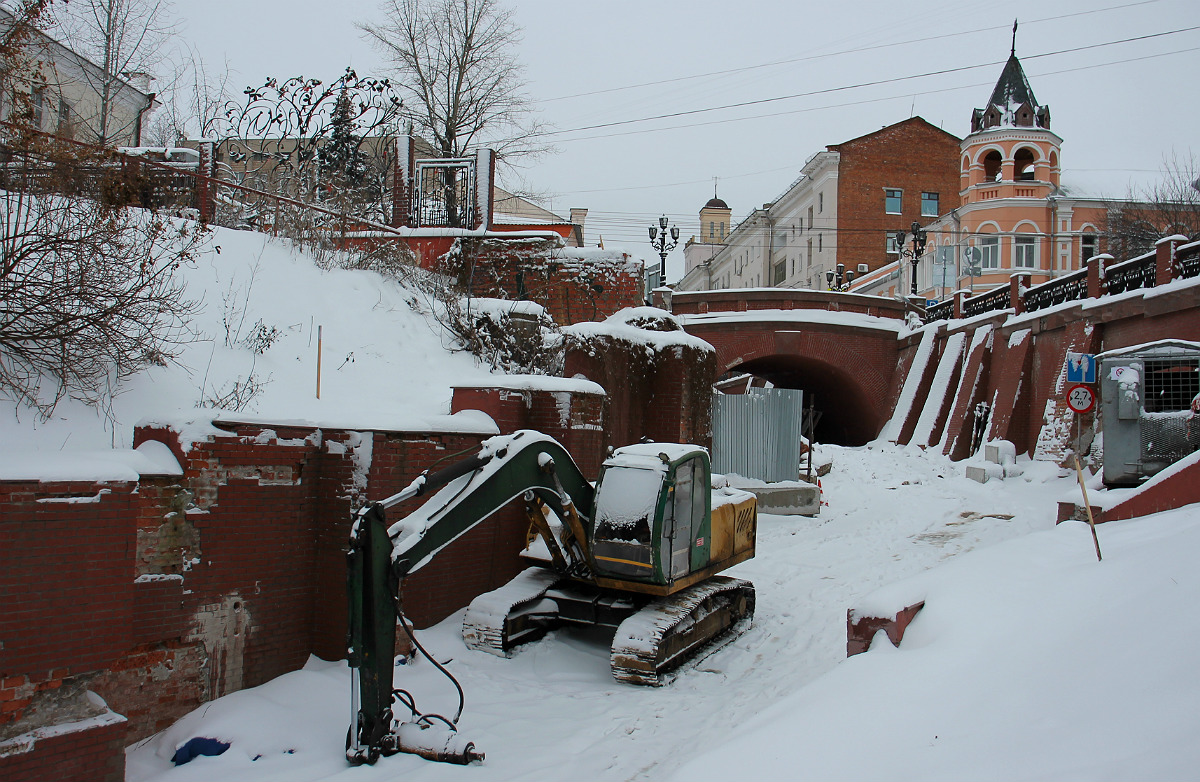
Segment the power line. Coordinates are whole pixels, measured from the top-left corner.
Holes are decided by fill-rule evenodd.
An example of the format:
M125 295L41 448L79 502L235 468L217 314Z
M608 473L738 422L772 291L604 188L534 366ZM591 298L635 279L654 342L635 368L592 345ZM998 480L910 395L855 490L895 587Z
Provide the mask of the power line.
M660 80L541 99L537 103L547 103L662 85L717 76L722 76L777 66L896 47L1006 29L1010 26L1006 23L997 25L897 42L887 43L776 61ZM1033 25L1053 21L1157 3L1162 0L1143 0L1138 2L1025 21L1024 25Z
M577 132L623 126L639 123L726 110L845 91L902 82L1002 65L1005 61L991 61L986 63L942 69L919 74L862 82L787 95L764 98L717 106L673 112L633 119L616 121L547 132L545 136L554 136ZM1189 32L1200 29L1199 25L1123 39L1030 55L1022 59L1029 60L1083 51Z

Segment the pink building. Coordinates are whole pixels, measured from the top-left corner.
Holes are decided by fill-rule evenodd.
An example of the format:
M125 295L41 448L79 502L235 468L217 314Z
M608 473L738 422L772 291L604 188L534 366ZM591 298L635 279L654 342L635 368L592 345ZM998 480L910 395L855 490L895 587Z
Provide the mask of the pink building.
M1073 196L1060 187L1062 139L1050 130L1050 109L1037 101L1017 57L1012 53L985 107L973 110L970 134L960 143L960 189L958 206L923 227L929 240L915 267L908 256L861 279L854 287L855 291L889 296L909 294L915 268L917 293L927 299L943 299L958 289L987 290L1006 283L1014 273L1029 273L1033 285L1080 268L1086 259L1101 252L1101 238L1110 202L1103 199ZM904 246L907 252L913 249L911 232Z

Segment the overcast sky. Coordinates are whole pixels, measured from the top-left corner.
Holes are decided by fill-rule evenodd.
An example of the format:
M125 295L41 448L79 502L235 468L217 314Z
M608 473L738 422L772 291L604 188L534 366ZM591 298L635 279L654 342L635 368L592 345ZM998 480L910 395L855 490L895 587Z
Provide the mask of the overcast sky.
M1063 138L1064 181L1096 194L1118 196L1156 176L1165 156L1193 154L1200 118L1195 77L1200 71L1200 4L1194 0L1041 0L929 2L708 2L704 0L607 0L603 3L523 0L509 3L525 36L518 52L539 117L558 131L553 137L558 151L522 169L526 187L546 195L546 206L565 216L571 207L589 208L585 238L653 259L645 228L663 212L679 225L684 239L698 232L698 209L717 191L739 218L786 190L808 158L825 148L917 114L961 138L968 132L971 109L984 105L1009 54L1013 18L1021 20L1016 47L1037 98L1051 109L1052 129ZM361 74L382 74L387 66L354 26L383 18L376 0L203 0L175 0L182 36L211 67L227 61L237 87L297 74L333 80L350 64ZM669 279L682 275L682 257L678 250L670 258Z

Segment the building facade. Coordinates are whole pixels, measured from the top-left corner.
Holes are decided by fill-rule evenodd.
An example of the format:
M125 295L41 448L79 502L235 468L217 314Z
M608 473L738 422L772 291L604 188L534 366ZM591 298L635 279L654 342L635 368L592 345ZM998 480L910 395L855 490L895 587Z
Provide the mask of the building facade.
M910 294L915 271L917 295L928 300L942 299L959 289L988 290L1007 282L1016 273L1028 274L1033 285L1081 268L1086 259L1101 252L1110 201L1074 195L1062 185L1062 139L1052 131L1049 107L1038 103L1015 53L1011 55L985 107L973 110L970 134L961 141L958 167L959 189L957 203L933 220L920 220L928 237L925 249L913 266L910 256L855 283L854 291L890 296ZM913 251L909 232L905 253Z
M705 210L701 209L701 241L686 247L687 271L677 288L688 291L751 287L828 288L827 275L841 267L855 274L865 274L888 265L896 256L888 241L895 231L926 215L936 215L938 207L954 196L959 186L958 167L959 139L917 116L857 138L830 146L810 157L794 182L774 200L753 211L732 230L722 244L707 243Z
M145 73L109 74L91 60L38 30L32 30L25 51L25 66L17 72L6 74L5 83L0 88L0 119L7 120L13 117L14 107L28 107L34 129L89 143L100 143L106 146L140 146L149 115L159 105L150 89L151 76ZM15 16L7 9L0 6L0 32L10 30ZM22 101L15 100L14 93L22 93Z

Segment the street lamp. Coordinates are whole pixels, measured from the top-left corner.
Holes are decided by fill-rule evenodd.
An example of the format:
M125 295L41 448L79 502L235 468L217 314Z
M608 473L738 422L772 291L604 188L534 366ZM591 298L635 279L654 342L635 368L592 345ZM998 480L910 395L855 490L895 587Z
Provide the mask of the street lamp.
M912 269L911 294L917 294L917 269L920 257L924 252L927 241L927 234L920 226L916 220L911 225L912 242L913 250L904 250L906 235L905 231L897 231L894 238L901 260L905 257L910 258Z
M838 263L836 267L836 272L828 269L825 273L828 285L828 289L832 291L845 291L849 289L855 274L854 270L846 270L844 264Z
M664 215L659 218L658 227L650 226L648 230L652 248L659 254L661 260L660 271L660 286L666 286L666 261L668 253L676 247L679 237L679 227L671 226L669 230L670 239L668 241L668 218Z

